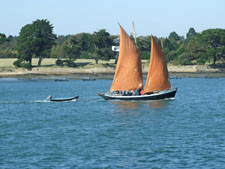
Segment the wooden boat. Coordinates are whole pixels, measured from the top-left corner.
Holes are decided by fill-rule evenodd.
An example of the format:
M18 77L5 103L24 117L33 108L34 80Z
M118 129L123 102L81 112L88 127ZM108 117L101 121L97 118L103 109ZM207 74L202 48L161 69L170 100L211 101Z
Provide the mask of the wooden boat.
M86 81L95 81L97 79L93 78L84 78L81 80Z
M47 96L49 97L45 100L47 101L54 102L63 102L74 101L78 101L76 100L80 97L78 96L77 96L69 98L57 98L53 99L51 96Z
M141 63L141 56L140 58L141 53L134 42L130 38L123 28L120 25L120 48L118 60L114 77L110 91L105 93L96 93L100 96L106 100L110 100L114 99L121 100L155 100L175 97L177 89L172 89L169 78L168 70L165 57L163 52L159 45L153 36L151 36L151 54L149 68L146 83L143 91L141 95L139 90L142 90L143 86L142 70ZM120 94L125 91L128 93L131 91L137 91L132 95L128 95Z
M53 81L68 81L68 79L56 79Z

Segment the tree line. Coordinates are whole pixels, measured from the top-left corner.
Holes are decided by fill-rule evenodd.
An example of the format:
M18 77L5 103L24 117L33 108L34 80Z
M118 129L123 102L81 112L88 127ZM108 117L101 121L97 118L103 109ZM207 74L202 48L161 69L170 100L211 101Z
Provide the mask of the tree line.
M74 35L57 35L53 33L53 25L48 20L44 19L40 20L38 19L30 24L25 25L21 29L18 37L9 35L7 38L4 33L0 33L0 58L18 58L13 64L17 67L24 67L29 69L32 68L32 58L39 58L38 65L39 67L44 58L57 58L56 65L61 66L67 65L68 66L76 66L74 61L79 58L84 59L94 59L97 65L99 60L105 60L116 59L118 54L112 51L112 46L119 46L119 35L111 35L104 29L98 31L91 34L89 33L81 33ZM225 29L207 29L200 33L197 33L194 28L190 28L187 33L186 37L180 36L175 32L171 32L168 37L164 38L156 37L166 56L167 62L178 65L203 64L209 63L207 64L225 63ZM150 36L139 36L137 39L137 45L141 52L142 59L149 59L151 47ZM131 33L131 38L134 39Z

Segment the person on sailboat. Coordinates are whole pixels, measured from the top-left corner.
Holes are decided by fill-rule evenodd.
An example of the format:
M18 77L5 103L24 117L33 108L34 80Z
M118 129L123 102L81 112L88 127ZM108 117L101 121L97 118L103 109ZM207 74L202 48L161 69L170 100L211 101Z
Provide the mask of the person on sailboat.
M128 91L127 93L127 91L123 91L122 94L123 96L127 96Z
M143 95L144 94L144 90L143 89L139 89L138 91L139 95Z

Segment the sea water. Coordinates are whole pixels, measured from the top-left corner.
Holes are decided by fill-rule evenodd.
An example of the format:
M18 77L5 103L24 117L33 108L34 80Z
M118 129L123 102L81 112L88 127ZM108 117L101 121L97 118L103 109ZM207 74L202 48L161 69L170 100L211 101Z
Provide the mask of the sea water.
M40 79L22 79L6 78L0 80L0 168L121 168L133 168L131 169L149 168L224 168L225 162L225 78L191 78L171 79L172 87L178 87L178 91L175 99L156 101L106 101L95 94L97 93L109 91L112 80L106 80L86 81L79 80L59 81ZM49 96L60 98L71 97L79 95L78 101L74 102L46 102L45 98Z

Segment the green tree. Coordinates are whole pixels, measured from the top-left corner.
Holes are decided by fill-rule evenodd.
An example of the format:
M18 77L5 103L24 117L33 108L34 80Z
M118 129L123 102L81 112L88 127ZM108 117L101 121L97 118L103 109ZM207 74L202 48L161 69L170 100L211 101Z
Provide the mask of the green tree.
M148 61L150 57L151 43L151 37L149 36L145 36L147 37L138 37L137 40L137 44L138 48L141 52L141 58L144 59L148 59Z
M5 34L0 33L0 44L4 43L7 39Z
M193 61L196 60L197 62L195 63L200 64L205 64L205 63L208 59L205 58L205 54L206 50L204 47L203 42L199 39L200 35L201 34L196 34L196 36L191 38L187 41L185 45L186 51L187 52L189 53Z
M186 65L192 64L191 63L191 61L192 59L189 53L185 52L181 53L183 54L178 55L177 60L176 59L177 64Z
M7 37L3 34L0 34L0 58L17 58L17 53L18 53L16 49L16 37L11 36L11 35L6 38Z
M33 29L33 45L35 45L35 54L38 58L39 56L38 66L40 66L42 61L43 56L49 56L50 54L50 50L54 44L56 37L55 33L54 35L53 32L53 27L48 20L44 19L40 20L39 19L35 21L34 21L32 25Z
M96 64L98 64L98 60L100 59L103 60L107 60L111 59L114 55L111 49L111 48L113 44L113 39L111 38L109 33L104 29L101 30L97 32L94 32L94 44L95 48L93 50L93 57L95 60Z
M174 41L167 38L163 41L163 48L166 48L170 51L176 50L178 48L178 44Z
M99 32L94 32L94 43L96 47L100 49L101 48L109 48L110 46L110 49L113 44L113 40L111 38L109 33L105 31L107 30L103 29L101 30L97 31Z
M167 62L171 62L175 60L177 57L177 52L172 50L172 51L167 52L166 56L166 60Z
M14 62L14 65L18 67L25 67L29 69L32 68L32 57L35 52L35 45L33 43L34 40L33 35L33 26L30 24L28 24L23 27L22 28L19 34L19 36L17 40L17 48L19 55L19 56L18 60Z
M194 28L190 28L187 34L186 35L187 39L189 39L194 38L197 33L196 33Z
M225 58L225 29L210 29L203 31L200 37L201 40L204 45L204 46L206 50L207 56L208 54L208 59L213 60L213 64L215 65L217 60Z
M39 20L39 19L30 24L28 24L23 27L22 28L19 35L18 40L18 46L19 58L15 65L20 66L26 65L25 67L29 67L30 68L32 67L31 62L32 64L32 57L35 56L39 57L38 66L42 65L41 64L42 58L44 56L49 56L50 54L50 50L52 47L56 38L56 36L53 32L53 26L46 20ZM26 62L28 62L28 66L27 66Z
M82 52L85 51L91 50L89 49L93 47L92 43L93 45L93 41L90 35L91 34L85 33L81 33L83 34L80 34L79 40L79 44Z
M72 36L68 41L66 45L65 47L64 45L64 50L65 54L68 58L68 60L66 60L67 65L70 66L75 66L74 63L75 60L80 57L81 52L80 43L79 45L79 40L76 36Z
M66 55L64 49L65 46L61 44L62 45L54 45L51 49L50 57L53 58L65 58Z
M98 61L101 60L111 60L109 59L113 58L114 54L112 50L109 48L103 48L97 49L98 48L94 49L92 56L95 60L95 63L98 64Z
M178 41L181 39L178 34L174 31L175 32L171 32L169 36L170 41L171 40Z
M72 38L71 37L71 35L66 36L60 35L59 35L55 41L55 43L51 49L51 52L50 57L53 58L65 58L66 56L64 49L64 48L68 43L68 39Z

